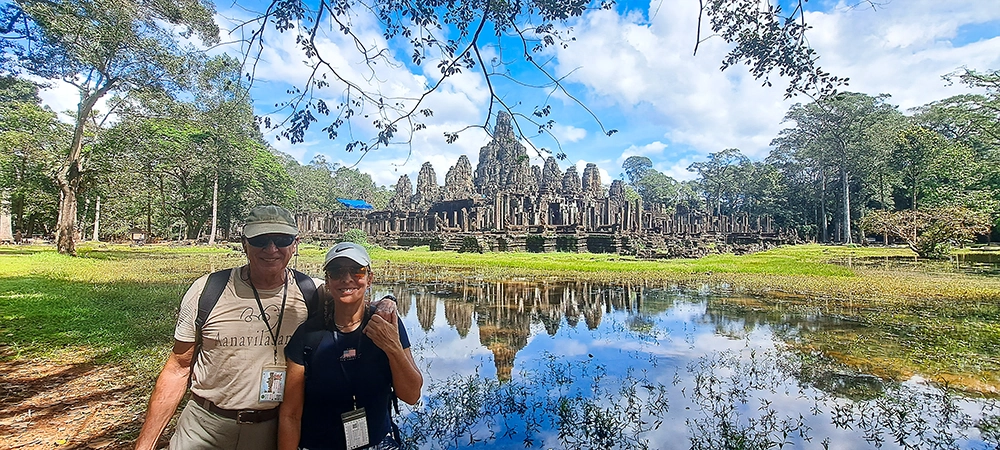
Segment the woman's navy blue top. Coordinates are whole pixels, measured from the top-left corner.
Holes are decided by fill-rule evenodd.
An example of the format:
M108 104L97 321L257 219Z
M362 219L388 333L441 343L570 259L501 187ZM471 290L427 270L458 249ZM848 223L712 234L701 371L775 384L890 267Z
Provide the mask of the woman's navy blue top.
M362 332L370 314L366 314L365 320L355 331L343 333L326 329L322 317L316 317L300 325L285 348L286 358L305 367L305 380L304 399L301 423L300 447L312 449L346 449L346 442L341 414L355 409L355 396L357 408L365 408L370 446L379 443L391 430L390 408L392 399L391 386L391 374L388 357L373 341ZM400 342L405 350L411 346L401 319L398 323Z

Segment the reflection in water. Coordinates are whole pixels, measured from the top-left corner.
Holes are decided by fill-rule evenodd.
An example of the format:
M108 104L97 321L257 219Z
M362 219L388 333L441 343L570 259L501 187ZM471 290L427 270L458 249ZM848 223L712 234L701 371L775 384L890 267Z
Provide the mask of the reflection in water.
M958 397L914 379L900 383L861 373L817 352L793 350L795 341L817 331L834 329L849 333L859 325L807 312L758 311L728 307L745 300L714 296L707 288L692 290L677 286L606 286L585 282L557 283L467 283L429 286L392 286L425 376L424 398L399 419L409 445L415 448L698 448L948 448L981 449L997 448L1000 431L1000 408L992 401Z
M848 257L838 262L843 265L850 267L875 267L892 270L910 270L925 273L931 272L946 273L959 273L993 275L1000 275L1000 253L982 253L962 254L951 254L947 259L927 259L914 256L892 256Z

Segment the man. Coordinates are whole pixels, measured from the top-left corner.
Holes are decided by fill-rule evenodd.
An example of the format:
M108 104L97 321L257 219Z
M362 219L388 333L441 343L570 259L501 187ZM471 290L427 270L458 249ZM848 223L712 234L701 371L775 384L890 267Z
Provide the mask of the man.
M225 284L214 307L199 318L199 301L203 291L212 292L209 274L196 280L183 297L175 330L173 348L156 382L148 407L145 422L136 443L136 450L152 450L185 393L190 379L191 397L177 421L177 429L170 441L170 449L275 449L276 445L278 407L282 399L285 374L284 346L295 330L308 317L307 300L288 265L297 248L297 223L287 210L273 205L253 208L243 228L242 245L248 260L246 265L228 270L228 282L223 274L216 286ZM200 334L200 349L195 346Z

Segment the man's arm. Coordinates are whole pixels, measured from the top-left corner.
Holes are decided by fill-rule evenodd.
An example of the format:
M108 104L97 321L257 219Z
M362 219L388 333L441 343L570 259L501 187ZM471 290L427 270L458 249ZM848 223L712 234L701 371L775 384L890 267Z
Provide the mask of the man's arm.
M136 450L152 450L163 431L176 410L187 389L195 346L194 343L182 342L175 340L172 351L158 377L147 409L146 418L136 443Z
M278 450L294 450L298 448L301 434L301 419L304 400L304 384L305 380L304 367L290 360L286 360L287 370L283 401L280 406L279 413Z

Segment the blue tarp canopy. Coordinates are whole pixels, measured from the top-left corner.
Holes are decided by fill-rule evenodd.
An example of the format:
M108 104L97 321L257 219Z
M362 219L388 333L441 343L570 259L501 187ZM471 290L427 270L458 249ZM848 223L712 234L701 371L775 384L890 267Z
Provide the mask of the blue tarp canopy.
M369 210L374 210L373 206L363 200L357 200L337 198L338 203L339 202L348 208L352 209Z

